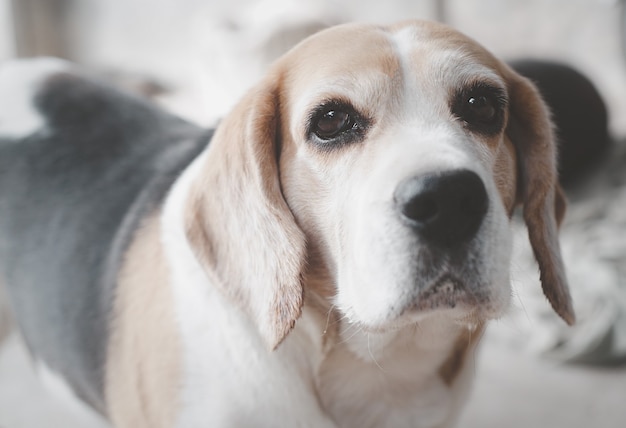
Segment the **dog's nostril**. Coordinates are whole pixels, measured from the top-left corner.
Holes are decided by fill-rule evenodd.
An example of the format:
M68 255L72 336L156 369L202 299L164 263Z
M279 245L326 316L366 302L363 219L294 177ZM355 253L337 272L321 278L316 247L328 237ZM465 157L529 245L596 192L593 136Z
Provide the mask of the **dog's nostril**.
M402 209L403 216L421 223L426 223L435 220L439 213L439 207L435 195L431 194L425 194L412 199L407 203L406 203Z
M488 209L488 200L485 186L477 174L468 170L458 170L449 172L409 178L399 185L394 195L395 200L405 221L424 238L432 243L448 246L464 242L472 238L477 232Z

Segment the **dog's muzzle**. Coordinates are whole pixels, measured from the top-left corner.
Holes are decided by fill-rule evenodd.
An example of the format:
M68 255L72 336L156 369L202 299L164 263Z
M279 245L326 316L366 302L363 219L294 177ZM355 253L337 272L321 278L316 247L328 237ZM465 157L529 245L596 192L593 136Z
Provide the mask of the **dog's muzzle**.
M394 193L394 200L402 222L413 231L423 250L416 265L416 276L420 279L422 284L416 291L415 299L407 309L411 312L447 308L454 308L461 305L467 308L476 308L488 300L487 290L481 286L482 281L477 275L475 262L478 249L475 238L484 220L489 207L489 200L485 186L481 178L473 171L462 169L417 176L402 181Z

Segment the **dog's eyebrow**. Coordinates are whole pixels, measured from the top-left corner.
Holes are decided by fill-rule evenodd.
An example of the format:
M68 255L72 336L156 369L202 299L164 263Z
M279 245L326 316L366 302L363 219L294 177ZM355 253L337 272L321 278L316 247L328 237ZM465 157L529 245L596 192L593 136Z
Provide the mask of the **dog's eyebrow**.
M503 83L498 80L487 78L482 76L469 79L462 84L456 89L475 89L477 90L482 89L492 91L503 98L502 100L503 102L508 101L508 93L506 87Z
M294 103L292 125L299 127L306 123L311 111L324 102L330 100L337 100L353 106L358 111L364 115L371 116L376 107L384 103L384 99L391 91L380 88L390 88L393 84L393 78L382 71L368 71L356 72L325 78L318 81L311 87L300 93ZM302 134L295 128L291 130L296 135Z

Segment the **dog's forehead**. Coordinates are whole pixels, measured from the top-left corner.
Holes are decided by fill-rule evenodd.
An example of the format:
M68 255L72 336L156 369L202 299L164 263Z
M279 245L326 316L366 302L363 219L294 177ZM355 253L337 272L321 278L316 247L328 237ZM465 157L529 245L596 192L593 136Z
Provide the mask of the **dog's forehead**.
M297 46L283 58L282 65L286 72L288 83L296 87L300 87L321 82L327 83L329 78L343 79L347 80L356 76L372 74L382 74L392 78L400 69L400 63L387 32L384 28L372 26L351 24L334 27L314 35Z
M440 24L428 22L415 22L413 23L392 27L390 38L393 43L397 55L405 70L431 79L430 83L436 85L452 80L470 79L477 76L499 80L501 63L483 47L473 40L449 27Z
M423 21L412 21L388 27L358 24L350 24L336 27L323 31L304 41L285 56L281 64L283 69L288 93L295 94L301 102L309 94L314 94L318 100L344 94L347 99L357 92L365 105L376 105L383 96L403 96L398 92L433 90L440 95L455 87L479 77L497 84L503 80L500 76L501 63L480 45L462 34L444 25Z

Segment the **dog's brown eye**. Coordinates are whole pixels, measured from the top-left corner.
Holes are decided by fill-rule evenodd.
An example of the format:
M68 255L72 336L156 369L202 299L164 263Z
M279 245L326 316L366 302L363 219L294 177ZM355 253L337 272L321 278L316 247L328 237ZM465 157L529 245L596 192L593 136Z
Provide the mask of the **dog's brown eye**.
M354 126L354 122L351 117L347 112L339 110L329 110L324 113L315 123L313 132L320 138L324 140L328 140L336 137L340 134L350 129Z
M372 122L372 120L360 112L349 103L342 100L329 100L322 103L315 109L311 111L308 122L307 133L308 140L317 147L324 150L332 150L352 144L363 140Z
M472 122L489 123L496 117L496 108L494 105L492 100L485 96L471 96L467 101L468 106L467 111L467 115Z
M452 113L463 121L470 131L489 135L498 133L502 129L504 118L504 109L506 105L506 98L503 90L486 84L476 84L457 93L452 102Z

